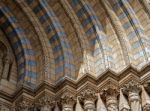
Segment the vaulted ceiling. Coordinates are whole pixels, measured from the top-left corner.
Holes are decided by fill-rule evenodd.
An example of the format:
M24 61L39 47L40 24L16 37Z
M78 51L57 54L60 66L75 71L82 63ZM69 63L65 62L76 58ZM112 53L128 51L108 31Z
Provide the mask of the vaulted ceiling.
M1 0L0 5L0 40L6 47L12 63L8 84L14 85L14 89L16 88L16 84L25 84L29 86L34 87L44 81L51 83L56 83L63 80L65 78L69 78L73 80L77 80L82 77L86 72L96 77L109 69L118 74L130 66L140 70L150 63L150 6L147 0Z

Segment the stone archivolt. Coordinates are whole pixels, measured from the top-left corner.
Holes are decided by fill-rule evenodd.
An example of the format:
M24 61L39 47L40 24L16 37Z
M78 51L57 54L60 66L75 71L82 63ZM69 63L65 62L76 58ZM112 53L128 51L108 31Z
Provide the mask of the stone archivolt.
M150 111L150 4L149 0L0 0L0 111Z

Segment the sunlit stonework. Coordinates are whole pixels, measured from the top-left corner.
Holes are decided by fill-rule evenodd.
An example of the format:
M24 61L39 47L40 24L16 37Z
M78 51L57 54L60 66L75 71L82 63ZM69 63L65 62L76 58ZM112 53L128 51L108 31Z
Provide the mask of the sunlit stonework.
M150 0L0 0L0 111L150 111Z

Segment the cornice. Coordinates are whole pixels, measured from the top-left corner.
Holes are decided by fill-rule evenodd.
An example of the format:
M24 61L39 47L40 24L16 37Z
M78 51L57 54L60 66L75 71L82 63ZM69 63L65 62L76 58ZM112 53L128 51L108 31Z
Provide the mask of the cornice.
M26 86L23 86L18 89L13 95L10 95L2 91L0 93L0 97L10 102L11 102L15 101L18 97L19 96L23 95L21 94L26 94L31 96L34 97L42 92L47 90L55 94L60 91L64 89L66 86L70 87L75 90L82 91L77 89L80 89L83 85L88 86L88 82L96 86L95 87L96 88L100 88L105 87L105 86L110 80L114 85L116 84L123 80L123 79L126 80L130 79L130 77L129 75L131 74L135 76L140 79L142 76L150 71L150 64L148 65L140 71L139 71L132 67L131 66L127 68L119 74L118 75L113 72L114 71L108 70L104 73L97 77L97 78L89 74L87 74L84 76L78 81L74 81L68 78L66 78L62 81L54 85L55 84L50 84L46 82L44 82L41 84L35 89L34 90ZM143 80L142 83L147 82ZM90 85L92 86L90 87L94 87L95 86ZM115 81L116 83L112 82ZM123 84L122 82L121 84Z

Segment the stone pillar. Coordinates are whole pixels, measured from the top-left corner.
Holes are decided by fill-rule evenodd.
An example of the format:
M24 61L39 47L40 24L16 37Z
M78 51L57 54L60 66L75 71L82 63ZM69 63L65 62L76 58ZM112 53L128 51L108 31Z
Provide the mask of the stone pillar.
M116 90L118 89L108 88L104 90L103 89L103 94L101 94L105 97L106 101L107 110L110 111L118 111L118 102L117 97L119 94L120 93Z
M96 104L97 108L96 107L97 110L95 111L107 111L107 110L104 103L103 102L100 96L100 94L98 94L97 106Z
M146 91L143 85L142 87L142 95L141 93L142 103L143 111L150 111L150 97Z
M56 101L54 111L60 111L59 106L58 108L58 103Z
M140 97L139 92L140 94L141 90L140 85L136 82L132 80L133 81L131 81L127 84L124 86L124 92L127 93L131 108L131 111L142 111Z
M84 107L84 111L95 111L96 110L95 106L95 102L97 98L97 96L95 92L96 91L90 90L92 89L89 89L85 90L82 92L81 93L80 99L82 103L83 101Z
M10 61L8 57L6 57L4 61L4 68L2 76L3 79L7 79L9 73L10 65Z
M62 110L63 111L73 111L74 103L75 105L75 100L74 96L69 93L64 93L62 96L60 102L61 100Z
M128 102L124 96L122 92L122 89L120 89L120 93L119 102L119 111L130 111L130 107L128 103Z
M40 109L40 111L52 111L52 109L54 106L54 102L52 98L47 96L43 96L45 97L40 98L37 104L38 104L38 105Z

